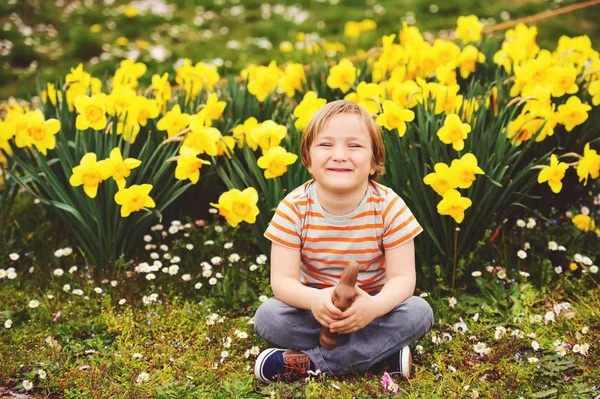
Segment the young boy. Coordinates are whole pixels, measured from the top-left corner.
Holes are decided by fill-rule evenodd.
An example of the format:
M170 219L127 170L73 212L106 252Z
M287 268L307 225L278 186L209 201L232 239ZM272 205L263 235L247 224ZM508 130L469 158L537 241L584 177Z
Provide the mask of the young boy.
M318 370L326 374L341 375L356 371L361 372L384 360L394 369L409 378L413 360L408 345L426 334L434 324L433 312L426 301L413 295L416 277L413 238L423 230L402 199L390 189L375 182L383 172L385 150L379 128L364 109L352 102L340 100L325 105L312 118L301 140L301 160L314 178L288 194L280 204L264 235L272 241L271 258L271 284L274 296L263 303L256 312L254 322L256 332L263 339L286 349L270 348L259 354L255 366L255 377L266 382L281 378L298 379ZM358 261L360 270L356 287L356 299L349 309L342 312L332 304L332 293L349 261ZM330 351L318 345L321 325L340 335L338 345Z

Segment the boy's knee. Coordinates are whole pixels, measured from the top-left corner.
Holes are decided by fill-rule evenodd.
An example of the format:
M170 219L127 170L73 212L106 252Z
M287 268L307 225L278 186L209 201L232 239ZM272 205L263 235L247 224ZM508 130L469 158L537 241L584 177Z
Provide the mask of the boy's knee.
M428 302L422 298L417 296L412 296L410 299L411 313L420 318L422 322L422 325L426 327L425 333L427 333L432 327L434 323L434 314L432 309Z
M270 298L261 304L255 313L254 320L254 328L256 333L263 338L264 337L262 332L271 330L274 328L273 323L278 319L277 315L279 312L280 305L280 301L275 298Z

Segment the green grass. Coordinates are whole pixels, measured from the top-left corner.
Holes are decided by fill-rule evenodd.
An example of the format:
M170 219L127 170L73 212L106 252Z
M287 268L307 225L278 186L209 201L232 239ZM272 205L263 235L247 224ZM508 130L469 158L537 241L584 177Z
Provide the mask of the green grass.
M154 14L143 14L130 19L123 14L122 9L128 2L119 0L107 7L100 1L91 2L93 7L75 7L78 3L68 1L69 7L59 7L53 2L18 2L0 5L0 23L8 29L3 31L4 38L12 42L12 49L3 61L3 68L0 72L0 98L6 99L10 96L27 97L35 93L35 80L37 76L46 81L57 81L81 61L88 67L89 60L104 53L110 58L90 67L93 74L100 77L112 74L127 51L139 49L135 41L144 40L151 46L162 45L172 54L163 61L152 60L147 50L142 49L139 59L149 65L147 81L153 73L174 72L173 65L178 58L189 58L194 61L222 59L221 75L236 73L250 62L264 64L275 58L279 63L289 60L307 61L310 57L301 49L287 55L279 53L279 44L283 41L296 42L296 33L317 33L321 39L343 43L347 48L344 56L352 55L359 49L367 49L378 44L378 39L385 34L397 33L405 19L412 20L424 32L428 32L437 38L441 30L447 32L455 27L457 16L475 13L481 18L492 19L497 23L502 22L501 13L506 10L512 19L528 16L557 8L556 3L547 1L519 2L515 1L495 2L457 0L437 3L423 0L397 2L390 0L343 1L333 7L328 1L303 0L285 4L281 16L271 7L271 17L267 20L262 18L260 1L171 1L176 6L170 19ZM600 17L600 7L596 6L538 22L538 42L542 48L554 49L560 35L576 36L587 34L595 44L600 38L600 27L595 23ZM359 21L370 17L378 23L377 30L366 34L355 42L343 36L344 22L351 20ZM13 12L25 26L36 27L52 25L56 31L56 38L49 37L43 29L34 29L29 38L34 42L27 45L26 38L17 27ZM298 25L285 19L286 12L293 17L302 11L310 12L309 17ZM272 45L272 49L264 49L245 41L265 37ZM116 46L117 37L125 37L131 41L128 46ZM226 43L237 40L242 46L238 49L228 48ZM234 17L229 10L244 6L244 11ZM89 28L95 23L101 26L100 32L92 33ZM193 20L197 15L204 16L204 21L197 26ZM209 20L201 9L215 13ZM560 6L568 6L574 2L561 2ZM36 68L29 69L32 62L38 63Z
M318 376L305 381L264 385L253 378L254 355L245 353L255 347L262 350L268 346L254 332L251 320L263 294L269 296L267 265L251 268L259 254L247 225L232 229L218 219L190 224L181 231L161 237L168 228L148 232L155 248L144 249L145 241L133 260L122 259L113 270L102 270L102 279L94 282L91 271L76 254L56 258L52 252L74 241L51 220L35 225L28 224L28 218L43 220L45 211L26 194L18 194L12 220L26 226L38 238L33 244L14 240L9 249L21 255L18 261L7 260L3 268L14 267L18 275L15 280L0 279L0 324L12 319L12 327L0 329L0 385L20 390L23 380L33 381L35 397L86 398L132 397L139 398L371 398L385 396L416 398L472 397L474 390L482 397L534 398L573 397L595 397L600 371L598 351L600 292L598 276L581 259L573 271L567 265L578 256L592 256L598 240L594 233L581 234L563 215L551 214L548 224L539 219L535 228L506 228L495 243L485 242L469 258L468 270L480 269L482 277L460 274L456 290L448 290L439 285L431 292L416 291L433 306L436 322L429 334L412 345L415 363L415 375L409 382L392 373L399 388L395 395L380 384L384 368L342 377ZM172 276L157 270L155 280L148 280L134 269L144 261L152 263L152 252L159 253L164 266L170 264L163 254L180 257L178 273ZM586 356L569 349L563 358L554 351L557 339L572 346L587 343L591 346ZM209 262L216 255L224 261L213 265L211 277L222 274L213 287L208 281L210 276L202 275L202 262ZM475 353L474 344L484 342L491 350L486 356ZM549 239L567 247L565 252L548 250ZM486 271L486 265L501 266L507 277ZM530 248L524 261L514 254L528 242ZM507 334L497 340L494 335L498 326L506 328ZM155 293L158 300L145 305L143 297ZM567 302L572 306L556 314L555 306ZM564 265L563 273L555 274L553 262ZM554 312L555 321L543 321L548 312ZM240 261L227 260L232 253L239 253ZM142 373L148 373L148 381L137 382ZM27 304L34 299L41 303L34 309ZM58 268L65 270L61 277L52 273ZM48 373L44 380L38 376L39 369ZM52 245L39 245L53 236ZM527 278L518 273L525 269L531 274ZM534 340L541 345L538 351L531 346ZM464 332L457 324L462 322L468 327ZM452 296L457 300L456 306L450 306ZM187 243L195 246L193 252L186 248ZM73 263L79 270L68 272ZM191 281L181 279L188 272ZM72 293L81 288L82 296ZM69 293L62 287L69 283Z

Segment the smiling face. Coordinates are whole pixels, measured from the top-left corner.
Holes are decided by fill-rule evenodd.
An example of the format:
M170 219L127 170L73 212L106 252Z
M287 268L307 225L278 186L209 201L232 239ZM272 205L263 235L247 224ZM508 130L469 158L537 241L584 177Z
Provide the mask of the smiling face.
M376 171L372 163L373 155L372 140L367 130L358 115L341 113L331 118L322 131L317 134L310 147L310 163L308 169L321 189L332 195L346 195L365 190L370 176Z

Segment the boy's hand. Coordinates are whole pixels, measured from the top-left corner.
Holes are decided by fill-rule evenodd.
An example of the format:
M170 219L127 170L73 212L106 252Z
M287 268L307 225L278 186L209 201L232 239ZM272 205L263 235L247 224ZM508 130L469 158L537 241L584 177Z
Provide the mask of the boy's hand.
M356 287L356 293L357 295L353 304L337 318L339 319L329 326L332 333L347 334L360 330L371 322L375 318L377 314L373 297L357 286Z
M325 327L329 328L330 324L337 320L342 313L341 310L334 306L332 301L332 297L335 286L323 289L317 290L311 306L311 311L318 322Z

